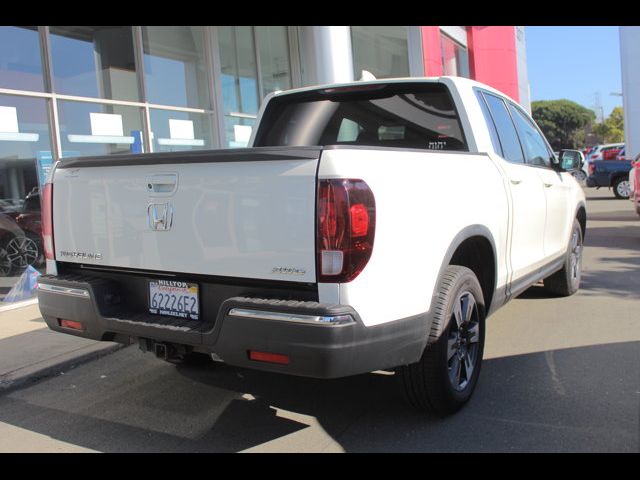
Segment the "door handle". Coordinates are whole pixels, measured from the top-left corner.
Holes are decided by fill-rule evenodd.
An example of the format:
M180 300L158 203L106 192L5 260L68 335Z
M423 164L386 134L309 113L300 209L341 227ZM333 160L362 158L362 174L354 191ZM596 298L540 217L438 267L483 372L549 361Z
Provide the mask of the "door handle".
M147 192L152 196L170 196L177 190L178 177L178 173L162 173L160 174L153 174L146 177L146 184Z
M510 181L513 185L517 185L521 183L523 181L520 179L510 179Z
M545 187L548 188L553 186L553 184L551 183L544 183Z

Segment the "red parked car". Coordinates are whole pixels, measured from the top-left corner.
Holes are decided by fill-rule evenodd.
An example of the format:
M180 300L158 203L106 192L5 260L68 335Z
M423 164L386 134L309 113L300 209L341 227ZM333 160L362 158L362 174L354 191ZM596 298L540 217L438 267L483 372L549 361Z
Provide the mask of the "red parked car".
M629 199L631 200L634 205L636 211L640 216L640 154L636 156L636 158L632 164L632 168L629 173L630 195Z
M604 147L602 150L602 159L605 160L615 160L617 156L624 147L616 146L611 146L609 147Z

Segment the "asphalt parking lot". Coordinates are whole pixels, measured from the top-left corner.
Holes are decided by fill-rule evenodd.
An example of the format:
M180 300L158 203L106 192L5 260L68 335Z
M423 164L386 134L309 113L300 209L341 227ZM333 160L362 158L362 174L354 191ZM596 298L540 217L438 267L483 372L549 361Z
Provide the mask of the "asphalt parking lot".
M480 383L471 402L460 413L445 419L432 418L412 410L404 402L394 375L382 372L329 381L291 377L234 368L219 364L187 369L167 364L131 346L25 388L0 394L0 451L207 452L470 452L640 452L640 220L628 201L616 200L609 191L588 189L588 226L584 254L582 288L570 298L547 298L536 285L490 318Z

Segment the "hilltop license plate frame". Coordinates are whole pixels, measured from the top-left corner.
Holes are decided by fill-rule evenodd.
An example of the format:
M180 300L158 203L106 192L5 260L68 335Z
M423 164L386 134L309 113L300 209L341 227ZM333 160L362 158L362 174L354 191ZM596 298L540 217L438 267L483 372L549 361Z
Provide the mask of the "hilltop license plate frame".
M199 286L195 283L171 280L161 280L149 280L148 285L148 310L150 314L170 316L180 318L187 320L200 320Z

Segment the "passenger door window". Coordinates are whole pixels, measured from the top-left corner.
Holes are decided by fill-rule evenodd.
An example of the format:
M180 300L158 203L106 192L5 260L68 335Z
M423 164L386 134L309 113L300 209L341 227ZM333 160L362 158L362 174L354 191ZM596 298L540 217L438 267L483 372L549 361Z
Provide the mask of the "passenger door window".
M501 157L512 163L522 164L525 160L516 130L505 104L502 99L494 95L485 93L484 96L487 102L490 111L493 118L503 153Z
M504 157L503 151L500 142L496 128L495 123L488 108L487 104L484 99L483 95L480 91L476 91L477 98L485 119L485 122L488 128L493 148L496 153L501 156Z
M509 107L518 131L520 139L526 155L526 162L532 165L539 166L550 167L550 160L552 153L548 148L545 140L533 123L515 106L511 105Z

